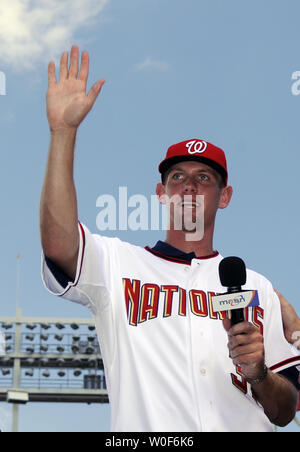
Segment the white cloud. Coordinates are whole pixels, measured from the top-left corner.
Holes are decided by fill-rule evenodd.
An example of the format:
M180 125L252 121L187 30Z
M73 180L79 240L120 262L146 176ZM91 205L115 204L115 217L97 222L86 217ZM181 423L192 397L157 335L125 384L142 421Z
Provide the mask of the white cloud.
M17 70L32 69L37 62L56 59L63 50L67 50L73 42L75 32L80 28L89 26L94 24L97 17L110 0L0 0L0 61L11 66Z
M165 71L169 69L171 67L170 66L167 62L159 60L156 60L151 57L146 57L143 61L139 63L134 66L135 71L142 71L152 69L161 71Z

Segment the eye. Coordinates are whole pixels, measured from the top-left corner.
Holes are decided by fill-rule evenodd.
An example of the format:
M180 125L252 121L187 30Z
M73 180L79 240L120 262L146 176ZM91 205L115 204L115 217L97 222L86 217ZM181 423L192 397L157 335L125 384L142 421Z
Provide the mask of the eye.
M181 180L183 178L183 174L178 172L177 172L173 174L172 177L173 180Z
M209 181L209 176L208 176L205 174L199 174L199 179L203 182Z

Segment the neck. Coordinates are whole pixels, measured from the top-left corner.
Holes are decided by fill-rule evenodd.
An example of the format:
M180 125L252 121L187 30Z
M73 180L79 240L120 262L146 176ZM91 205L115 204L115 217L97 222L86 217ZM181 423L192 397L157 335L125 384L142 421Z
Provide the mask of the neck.
M186 253L194 252L197 257L201 257L210 255L214 252L213 245L212 234L206 234L201 241L186 241L186 233L182 231L174 230L170 230L167 232L166 243Z

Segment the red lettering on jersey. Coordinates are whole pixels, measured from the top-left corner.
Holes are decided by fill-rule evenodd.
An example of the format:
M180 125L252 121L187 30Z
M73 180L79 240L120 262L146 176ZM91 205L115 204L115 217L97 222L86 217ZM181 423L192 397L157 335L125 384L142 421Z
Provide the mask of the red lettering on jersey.
M244 317L246 322L250 321L249 320L249 308L245 308L244 311Z
M174 292L178 292L178 286L170 285L165 285L161 287L161 291L165 293L164 312L163 316L166 317L167 317L171 316L172 312L173 296Z
M127 278L123 278L123 283L125 299L127 314L129 321L129 325L137 326L137 321L139 305L140 287L140 280L135 280L131 281L131 280Z
M208 301L209 315L211 319L218 319L218 314L214 312L212 302L212 297L216 295L216 293L214 292L208 292Z
M143 285L142 290L141 301L140 316L139 323L145 322L146 320L156 318L158 311L158 302L159 298L160 290L159 286L155 284L150 284L148 283Z
M200 290L191 290L190 293L191 308L193 313L198 316L204 317L208 316L207 298L205 292Z
M231 374L232 382L234 386L235 386L241 391L245 394L247 394L248 390L247 381L243 375L242 376L242 371L240 366L236 366L237 372L240 377L240 378L236 375L235 374Z
M261 335L265 334L264 333L264 327L262 321L258 320L260 319L263 320L264 318L264 310L260 307L258 306L253 308L252 317L252 321L255 326L259 328Z
M181 288L179 290L179 309L178 314L181 316L186 316L186 290Z

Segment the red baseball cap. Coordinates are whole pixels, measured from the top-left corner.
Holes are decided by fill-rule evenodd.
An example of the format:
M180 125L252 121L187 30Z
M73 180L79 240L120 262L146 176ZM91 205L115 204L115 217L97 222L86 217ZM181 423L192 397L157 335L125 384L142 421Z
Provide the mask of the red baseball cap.
M169 147L166 157L159 165L159 171L162 175L173 165L182 161L199 161L215 169L222 177L226 185L228 181L227 163L225 154L223 150L206 141L198 139L191 139L173 145Z

